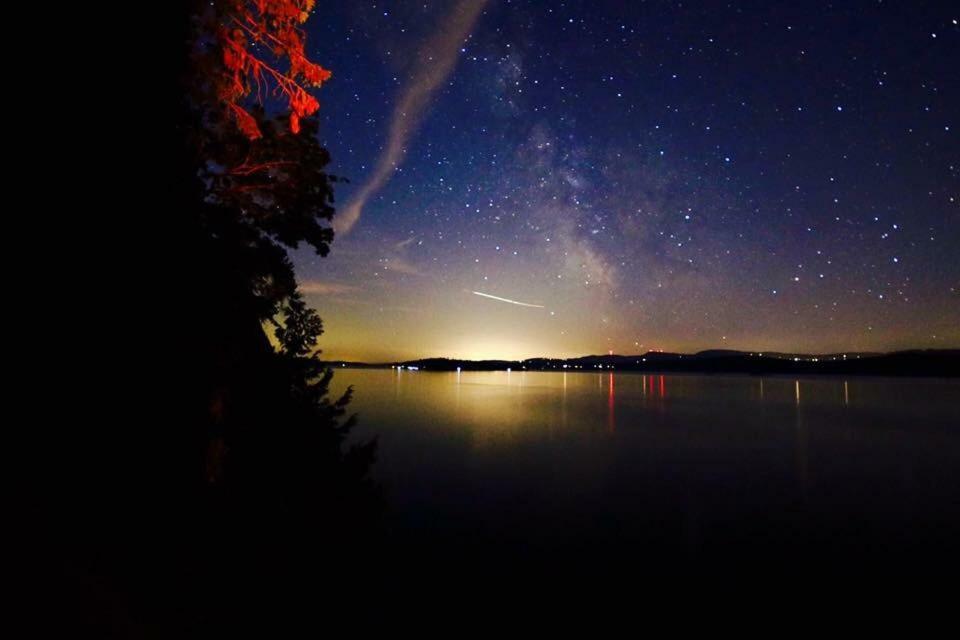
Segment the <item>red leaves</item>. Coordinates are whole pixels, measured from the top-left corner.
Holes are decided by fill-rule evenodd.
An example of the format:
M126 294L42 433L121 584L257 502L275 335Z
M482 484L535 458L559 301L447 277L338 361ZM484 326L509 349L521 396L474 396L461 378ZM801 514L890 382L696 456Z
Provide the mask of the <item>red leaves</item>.
M256 89L256 99L260 101L271 83L273 95L284 97L290 110L290 131L297 134L300 130L300 120L313 114L319 109L319 103L305 88L319 88L332 75L330 71L311 61L305 55L305 37L298 25L307 19L315 4L314 0L224 0L227 11L223 24L232 24L232 30L226 27L220 30L222 57L225 72L217 89L218 96L232 111L236 124L247 137L254 139L262 136L255 120L240 104ZM287 59L288 67L285 72L247 47L252 43L265 46L279 62Z
M250 57L246 50L246 40L243 34L239 29L229 32L225 29L221 31L220 38L222 42L223 62L227 72L225 80L219 88L218 92L221 99L230 104L242 98L247 92L245 80L250 62Z
M332 76L332 73L319 65L311 62L305 58L301 58L298 64L291 63L291 71L295 70L295 74L301 76L309 86L318 87Z
M237 72L243 68L243 60L246 53L234 45L232 41L228 41L227 45L223 47L223 62L228 71Z
M301 117L306 117L311 115L319 109L319 102L312 95L297 87L298 90L290 97L289 104L292 112Z
M250 140L254 140L263 136L256 121L246 110L238 106L231 104L232 111L236 123L238 127Z

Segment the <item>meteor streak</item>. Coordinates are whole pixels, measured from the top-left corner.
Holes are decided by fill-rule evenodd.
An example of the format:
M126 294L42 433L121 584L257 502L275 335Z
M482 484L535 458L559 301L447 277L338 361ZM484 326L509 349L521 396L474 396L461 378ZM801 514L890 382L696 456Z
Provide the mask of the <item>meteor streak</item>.
M476 291L472 291L473 294L491 299L525 307L540 308L545 308L544 305L532 304L513 300L489 294Z

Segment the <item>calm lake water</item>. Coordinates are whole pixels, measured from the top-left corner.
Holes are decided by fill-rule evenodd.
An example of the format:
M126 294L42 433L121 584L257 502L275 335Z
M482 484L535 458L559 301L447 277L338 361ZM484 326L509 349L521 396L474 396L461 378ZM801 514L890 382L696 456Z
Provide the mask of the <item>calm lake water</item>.
M344 369L336 372L334 391L354 385L352 409L360 415L354 438L379 437L379 457L373 472L386 493L389 538L410 565L442 567L446 562L488 573L538 571L597 573L648 571L725 572L756 568L775 571L942 572L958 568L960 525L960 381L865 378L775 378L617 373L464 372L454 373Z

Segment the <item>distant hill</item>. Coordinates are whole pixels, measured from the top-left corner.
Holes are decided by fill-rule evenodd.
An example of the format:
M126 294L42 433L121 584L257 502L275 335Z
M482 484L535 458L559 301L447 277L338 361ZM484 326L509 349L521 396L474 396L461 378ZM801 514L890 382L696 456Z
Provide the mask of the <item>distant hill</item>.
M725 350L713 349L690 354L650 352L640 355L591 355L567 359L533 358L520 361L498 360L473 361L444 358L431 358L376 364L328 360L328 366L363 368L401 368L433 371L493 371L497 370L558 371L607 371L771 374L834 375L860 375L954 377L960 376L960 349L898 351L889 353L866 353L798 354Z

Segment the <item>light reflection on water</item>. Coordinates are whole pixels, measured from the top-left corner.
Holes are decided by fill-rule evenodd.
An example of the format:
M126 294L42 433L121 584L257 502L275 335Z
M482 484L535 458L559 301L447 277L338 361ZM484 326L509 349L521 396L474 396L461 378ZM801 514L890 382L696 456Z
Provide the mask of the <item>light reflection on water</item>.
M334 387L355 386L353 409L360 417L356 438L379 435L381 452L373 473L386 489L393 532L438 548L498 550L497 554L578 548L577 554L601 565L613 554L651 549L648 562L671 556L664 548L688 559L702 559L719 547L725 560L741 540L757 536L782 551L781 537L807 554L812 541L848 556L868 549L915 542L929 551L959 535L957 506L960 459L960 385L957 381L867 378L814 378L546 372L416 372L388 370L339 370ZM902 531L917 532L917 537L902 538Z
M356 388L352 410L360 413L364 434L446 431L479 442L515 438L534 441L558 430L578 434L593 433L600 425L607 434L673 424L704 431L714 421L733 427L726 435L734 439L755 426L774 430L787 424L800 428L805 415L822 427L829 423L839 429L910 428L917 436L931 429L938 431L958 421L958 382L926 380L811 378L672 375L649 375L628 373L464 372L414 372L394 370L341 370L335 376L334 393L350 384Z
M957 382L938 380L856 379L820 378L672 375L622 373L512 372L446 372L344 369L336 372L334 392L355 385L356 398L353 406L363 412L380 410L387 390L401 415L412 409L448 416L457 415L455 422L481 423L485 426L500 428L517 428L529 422L549 423L554 410L572 409L577 412L602 398L606 404L604 423L617 428L616 408L621 405L634 410L669 407L682 410L700 407L750 405L782 408L788 401L798 409L811 408L828 411L836 407L852 407L868 411L886 409L930 409L943 417L956 417L957 404L952 399L960 387ZM637 417L631 410L622 417L626 421ZM587 420L579 426L589 428L591 420ZM466 415L459 415L461 402Z

